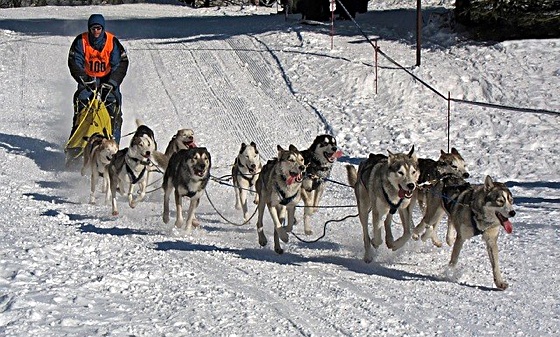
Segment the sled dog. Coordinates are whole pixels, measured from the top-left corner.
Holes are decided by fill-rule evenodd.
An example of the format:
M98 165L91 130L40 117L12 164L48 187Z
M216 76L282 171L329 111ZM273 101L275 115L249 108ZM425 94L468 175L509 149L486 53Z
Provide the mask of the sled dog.
M440 222L445 212L442 205L441 192L442 185L439 181L445 176L452 175L464 178L468 178L469 174L466 169L465 161L456 148L452 148L449 154L440 149L440 158L436 161L431 159L419 158L419 164L420 174L417 198L420 205L423 210L424 217L418 225L413 229L413 238L417 240L421 236L422 240L425 241L430 238L435 246L440 247L442 244L437 235L437 226ZM427 218L435 222L428 225Z
M310 219L311 215L315 213L325 189L325 179L330 176L333 164L343 153L338 148L336 140L333 136L327 135L318 135L309 148L301 151L306 167L306 173L302 183L301 196L305 206L304 211L304 232L308 235L312 234Z
M129 205L132 209L145 197L147 184L149 177L149 170L148 166L152 164L151 156L157 147L154 137L153 131L139 120L135 120L138 126L136 131L132 137L129 147L118 151L113 157L108 167L110 184L110 189L106 199L111 199L112 209L112 215L118 215L118 211L116 197L117 189L122 195L126 191ZM139 196L133 199L134 188L137 184L139 188Z
M194 141L194 131L191 129L179 129L169 142L167 147L164 153L157 151L154 152L154 158L158 165L164 170L165 170L172 155L182 149L194 148L196 145Z
M119 150L115 139L107 137L98 133L95 133L89 137L88 137L83 156L84 160L81 170L81 175L84 176L88 170L91 172L91 186L89 203L95 204L95 193L97 184L100 177L103 179L102 190L103 193L107 193L109 186L109 179L108 166L112 158L117 152Z
M282 254L283 250L280 245L280 239L284 242L288 242L288 232L291 232L295 221L295 207L301 198L300 189L303 178L305 167L304 159L300 152L294 145L290 145L287 151L279 145L277 146L278 154L277 158L268 161L263 167L256 183L256 190L259 197L258 210L257 229L259 244L264 247L267 243L267 239L264 233L263 226L263 218L265 207L268 207L274 226L274 249L276 253ZM285 218L285 211L287 214L287 226L282 228L282 223Z
M362 225L363 238L365 251L364 260L367 264L373 260L371 245L377 248L382 244L382 225L384 216L386 244L388 248L396 250L402 247L411 236L412 216L412 206L411 199L417 186L419 175L418 163L413 146L408 154L388 152L389 156L378 154L371 154L367 160L361 162L357 172L353 165L346 165L349 184L354 188L356 197L360 221ZM391 227L392 217L398 210L403 227L403 235L397 240L393 239ZM371 239L368 232L368 216L371 209L373 228L372 235Z
M513 198L509 189L502 183L493 181L490 175L486 177L483 185L471 185L459 177L450 175L442 178L442 192L445 210L449 215L450 227L454 229L448 232L448 242L454 242L449 265L453 267L457 264L460 252L465 241L477 235L481 235L486 244L487 249L493 273L494 282L497 288L504 290L508 287L508 283L502 277L498 262L498 248L497 241L501 226L509 234L514 230L509 218L516 215L513 205ZM452 237L456 234L456 238Z
M236 201L235 206L237 210L242 209L244 218L244 221L248 221L250 216L249 215L247 201L248 192L253 188L257 180L262 167L259 153L255 142L252 142L248 145L243 142L232 168L232 176L234 188L236 196ZM254 203L258 204L259 201L258 194L255 193Z
M170 219L169 212L169 201L171 193L174 190L176 209L176 217L175 226L179 228L185 228L188 234L191 232L193 226L198 226L195 216L195 212L200 202L200 198L202 195L210 178L211 160L210 154L206 148L202 147L195 147L197 148L182 149L172 155L164 174L162 188L164 192L163 209L163 222L167 224ZM188 197L190 201L185 223L183 216L182 197Z

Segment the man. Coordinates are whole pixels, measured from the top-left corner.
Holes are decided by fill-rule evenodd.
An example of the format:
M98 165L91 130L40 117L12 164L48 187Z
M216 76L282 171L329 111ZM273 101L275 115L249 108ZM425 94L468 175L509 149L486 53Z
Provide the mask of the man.
M94 14L89 17L88 24L88 31L77 36L74 40L69 51L68 64L71 75L78 83L78 88L74 95L74 118L72 134L77 126L75 122L79 111L85 106L92 97L94 90L104 84L110 85L109 89L105 89L101 97L105 100L112 122L113 137L119 143L121 134L122 118L121 107L122 97L120 91L120 85L126 75L129 62L125 49L115 36L105 30L105 18L100 14Z

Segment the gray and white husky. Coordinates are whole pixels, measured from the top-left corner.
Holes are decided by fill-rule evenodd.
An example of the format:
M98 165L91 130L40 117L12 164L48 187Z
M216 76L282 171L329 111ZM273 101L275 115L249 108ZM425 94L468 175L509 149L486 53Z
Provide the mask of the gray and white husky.
M471 185L459 177L450 175L442 179L442 192L445 209L449 216L448 242L454 243L449 264L453 267L457 264L460 252L465 241L477 235L481 235L486 244L493 273L494 283L500 289L505 290L509 284L503 279L498 262L498 250L497 239L499 235L500 228L504 228L507 234L512 232L513 228L509 218L516 215L513 205L513 198L509 189L502 183L494 181L487 175L483 185Z
M232 168L232 176L234 188L236 196L236 201L235 206L237 210L242 209L245 222L249 220L249 215L247 201L247 197L250 191L255 185L260 173L262 166L259 153L255 142L252 142L248 145L243 142ZM259 200L258 194L255 193L254 204L258 204Z
M90 191L90 197L89 201L92 205L96 203L95 193L99 178L102 178L102 192L107 194L110 186L108 166L112 158L119 150L118 145L114 138L105 136L98 133L95 133L87 138L87 143L84 149L84 161L81 170L81 175L84 176L88 170L91 172Z
M172 155L164 174L162 188L164 190L163 211L163 222L167 224L170 220L169 213L169 201L171 193L174 190L176 209L176 217L175 226L179 228L185 228L187 232L191 231L193 226L198 226L195 216L195 212L200 202L200 199L206 187L210 177L211 161L211 156L207 149L203 147L195 147L197 148L182 149ZM187 213L186 221L184 221L183 215L182 198L187 196L190 200L190 204Z
M467 179L470 176L466 169L465 161L456 148L452 148L450 153L440 150L440 158L436 161L431 159L419 158L420 177L418 182L420 187L417 190L417 200L423 210L423 217L421 221L413 230L413 237L415 240L421 237L423 241L431 239L435 246L440 247L442 244L437 235L437 226L440 222L445 212L443 206L441 197L442 193L442 188L441 179L446 176L451 175ZM428 219L431 221L429 224Z
M304 232L308 235L312 234L310 219L311 215L315 213L325 190L325 180L330 176L333 164L342 154L337 145L336 139L332 136L326 134L317 136L309 148L300 152L304 158L306 169L306 173L302 185L301 195L305 205L304 212Z
M412 147L408 154L388 152L389 156L378 154L371 154L367 160L361 162L357 172L353 165L347 165L348 182L354 189L356 197L360 221L362 225L363 239L365 251L363 260L367 263L371 262L373 258L371 246L378 248L382 243L382 224L385 224L385 239L387 247L394 250L401 248L411 236L412 216L412 205L411 200L415 191L420 172L419 172L417 158ZM403 234L399 239L394 240L391 227L392 217L398 210L403 228ZM371 210L373 229L371 239L368 230L368 216ZM384 222L382 217L386 217Z
M274 226L274 249L276 253L282 254L283 250L280 245L280 239L284 242L288 242L288 232L291 232L295 221L295 208L301 198L301 187L305 166L304 159L300 152L294 145L290 145L288 150L284 150L280 145L277 145L278 157L268 161L263 167L255 185L257 193L259 197L258 207L257 232L260 246L264 246L268 243L263 228L263 216L265 211L265 207L268 207ZM287 212L287 226L283 228L284 212Z
M116 197L117 189L122 195L126 190L129 205L132 209L145 197L147 184L149 177L149 170L148 166L152 164L152 155L157 148L153 131L139 120L136 120L138 127L131 140L130 146L118 151L112 158L108 166L110 184L110 188L107 194L107 200L111 199L112 211L113 215L119 215ZM139 195L134 199L134 188L136 185L139 189Z
M172 155L182 149L185 149L197 147L194 141L194 131L191 129L179 129L175 135L171 139L168 144L164 153L157 151L154 152L153 156L158 166L165 170Z

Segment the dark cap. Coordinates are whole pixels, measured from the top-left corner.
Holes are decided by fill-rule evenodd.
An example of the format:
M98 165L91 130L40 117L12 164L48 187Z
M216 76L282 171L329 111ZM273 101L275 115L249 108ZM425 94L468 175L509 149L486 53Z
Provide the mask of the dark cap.
M88 29L95 25L100 25L104 30L105 26L105 20L102 14L93 14L89 17L88 22Z

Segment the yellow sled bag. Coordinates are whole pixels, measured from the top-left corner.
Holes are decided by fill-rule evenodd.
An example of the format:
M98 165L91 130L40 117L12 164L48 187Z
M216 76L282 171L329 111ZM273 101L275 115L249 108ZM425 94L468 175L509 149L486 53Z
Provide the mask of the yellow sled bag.
M74 156L76 158L82 155L84 147L86 146L88 138L95 133L101 134L109 138L112 138L112 131L111 118L106 106L100 98L95 98L78 113L76 120L77 127L66 144L66 150L71 149L81 149L75 152Z

